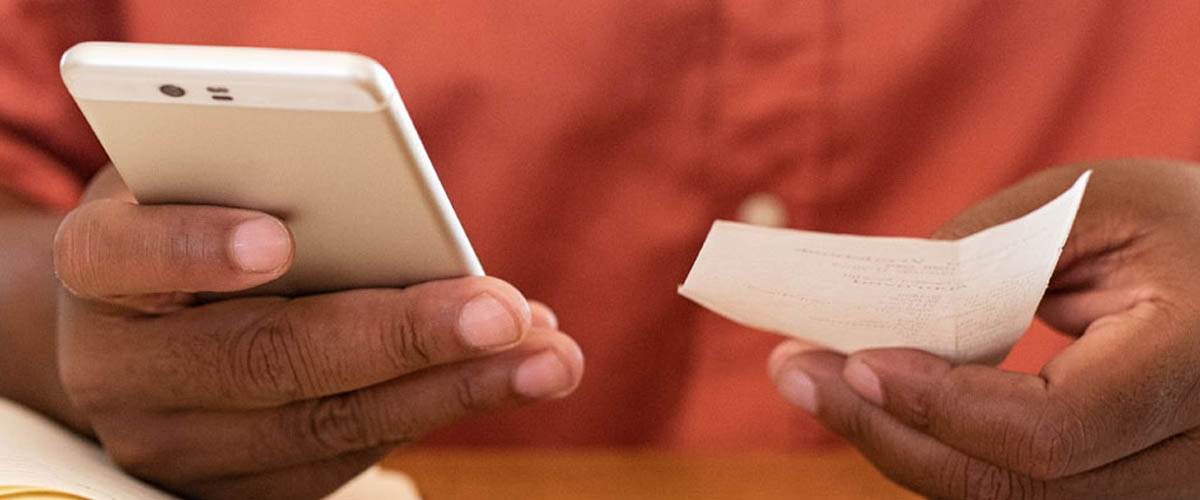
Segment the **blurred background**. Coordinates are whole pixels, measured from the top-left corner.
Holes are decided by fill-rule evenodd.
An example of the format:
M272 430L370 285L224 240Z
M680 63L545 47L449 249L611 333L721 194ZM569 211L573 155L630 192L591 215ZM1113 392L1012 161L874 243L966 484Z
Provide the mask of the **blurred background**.
M57 57L79 40L102 40L345 50L373 56L392 73L454 206L487 271L554 307L564 330L577 338L587 357L588 373L575 396L465 421L435 433L415 447L442 451L396 456L393 464L417 472L431 463L489 463L485 449L539 450L524 462L505 454L491 463L583 464L627 479L620 456L642 464L637 470L701 470L697 482L736 463L761 464L752 470L807 470L810 478L862 477L867 485L887 483L822 427L780 399L765 374L765 357L781 338L736 326L675 295L713 219L855 234L923 236L964 208L1041 168L1102 157L1147 156L1200 160L1200 2L984 2L584 0L569 1L361 0L352 3L301 0L0 0L0 185L51 210L72 208L86 180L108 161L58 79ZM1036 323L1004 364L1011 369L1033 372L1071 340Z

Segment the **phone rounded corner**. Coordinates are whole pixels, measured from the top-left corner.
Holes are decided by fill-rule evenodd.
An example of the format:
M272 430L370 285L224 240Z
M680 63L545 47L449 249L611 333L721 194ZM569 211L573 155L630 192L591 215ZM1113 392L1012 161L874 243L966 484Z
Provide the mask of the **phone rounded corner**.
M373 103L381 109L387 106L398 95L392 78L383 65L373 58L359 53L342 53L347 59L346 67L350 70L349 76L357 88L370 98Z
M59 70L60 76L69 90L71 90L77 72L79 68L84 66L95 48L100 42L85 41L76 44L64 51L59 61Z

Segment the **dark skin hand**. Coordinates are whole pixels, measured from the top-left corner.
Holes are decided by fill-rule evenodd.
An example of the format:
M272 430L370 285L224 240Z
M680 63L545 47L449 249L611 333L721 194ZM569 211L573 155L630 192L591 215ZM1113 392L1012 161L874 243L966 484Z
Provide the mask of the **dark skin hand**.
M19 198L0 191L0 280L0 351L5 353L0 369L0 395L20 402L77 428L86 427L86 423L75 415L57 378L54 328L57 281L53 273L51 248L55 231L61 221L62 215L36 210Z
M1095 170L1070 236L1038 313L1044 321L1078 339L1033 376L980 365L955 365L920 351L900 349L867 350L846 356L793 342L784 343L772 356L768 368L782 395L858 447L885 475L923 495L951 499L1171 499L1200 497L1200 350L1200 166L1160 161L1124 160L1068 166L1042 172L964 212L938 232L940 237L960 237L1026 213L1064 191L1084 169Z
M413 441L429 430L469 415L566 395L576 388L583 371L582 356L575 342L560 331L550 309L527 301L516 288L495 278L474 277L426 283L403 289L366 289L297 298L257 297L198 303L192 293L237 291L270 281L287 271L293 246L285 225L264 213L218 207L137 205L111 168L96 177L83 203L63 219L52 239L43 229L54 226L54 217L31 215L42 226L41 240L30 237L30 255L42 255L41 282L33 278L9 280L8 287L35 290L28 304L36 312L27 323L1 331L0 344L29 355L31 361L0 369L0 391L96 437L119 465L140 477L192 498L321 498L400 445ZM54 302L49 260L62 285Z

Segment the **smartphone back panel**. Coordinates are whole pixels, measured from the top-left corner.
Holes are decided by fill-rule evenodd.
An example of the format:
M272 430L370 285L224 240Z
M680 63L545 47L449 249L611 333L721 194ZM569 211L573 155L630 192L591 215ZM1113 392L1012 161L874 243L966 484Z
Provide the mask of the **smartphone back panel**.
M219 205L260 210L282 218L293 233L296 247L292 269L278 280L256 289L252 293L294 295L354 288L403 286L430 280L482 274L482 270L446 198L394 88L363 88L363 78L335 76L323 81L319 100L306 105L302 89L284 88L289 97L283 105L261 104L264 92L271 92L271 77L256 77L252 85L238 86L239 75L223 76L217 67L210 76L164 74L161 78L132 78L129 84L142 86L111 99L97 98L96 92L73 92L86 118L139 203ZM182 87L192 98L176 100L159 88L157 82ZM353 94L343 106L328 97ZM145 101L127 97L146 93Z

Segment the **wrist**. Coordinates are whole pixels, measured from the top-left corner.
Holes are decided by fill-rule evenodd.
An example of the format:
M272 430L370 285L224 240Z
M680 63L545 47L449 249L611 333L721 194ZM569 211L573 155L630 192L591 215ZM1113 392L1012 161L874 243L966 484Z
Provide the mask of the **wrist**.
M0 395L54 418L81 432L89 433L87 422L74 410L62 388L58 375L55 328L57 281L54 274L51 253L53 238L61 216L32 208L0 191L0 353L4 353L0 362Z

